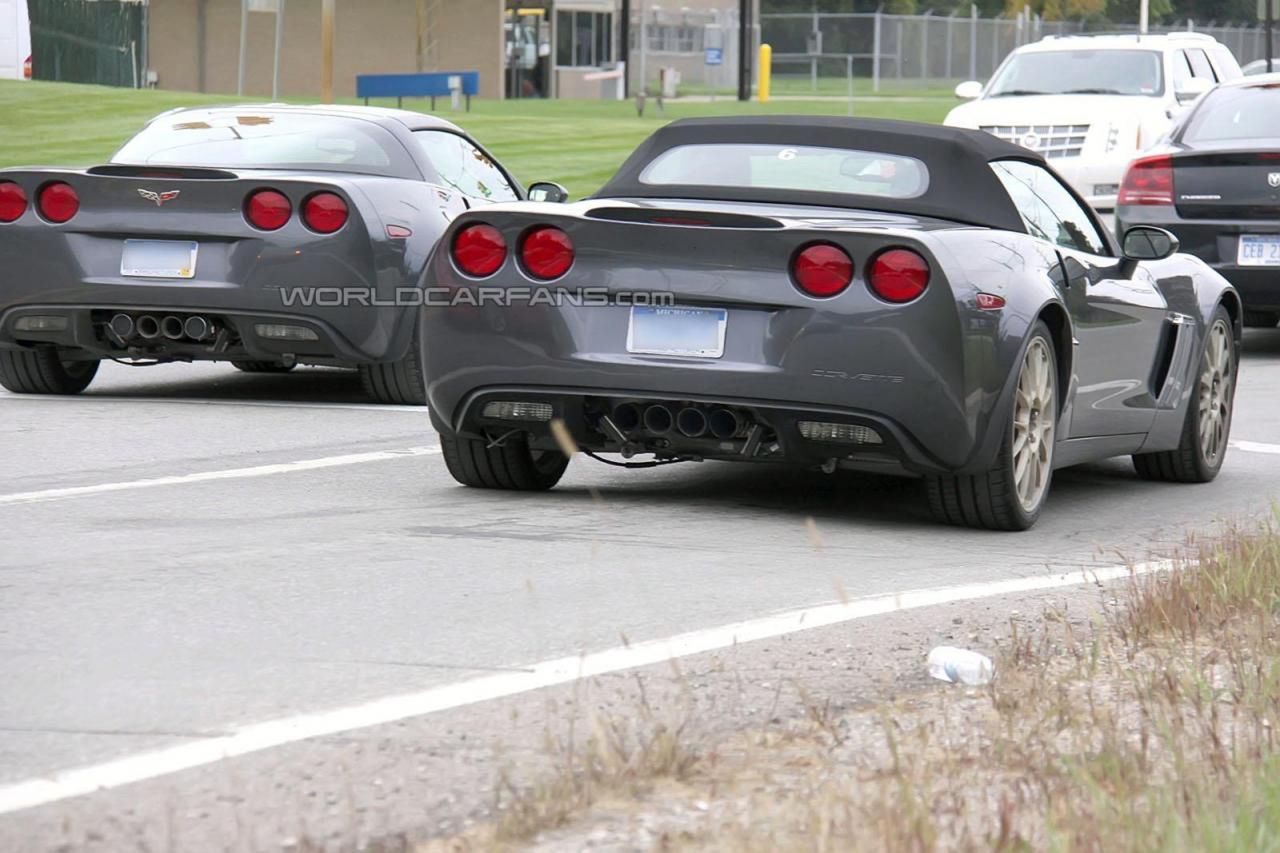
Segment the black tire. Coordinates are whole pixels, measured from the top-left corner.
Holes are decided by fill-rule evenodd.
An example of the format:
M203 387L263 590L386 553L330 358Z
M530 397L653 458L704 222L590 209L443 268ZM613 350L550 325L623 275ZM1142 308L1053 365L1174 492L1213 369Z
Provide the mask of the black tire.
M458 483L471 487L523 491L540 491L550 489L558 483L568 465L569 458L560 451L531 451L524 434L509 436L496 447L486 440L440 435L444 459L449 472Z
M1275 328L1280 321L1280 313L1264 311L1251 311L1245 310L1242 324L1246 327L1259 328Z
M360 365L358 369L366 394L376 402L403 405L426 405L425 383L415 336L408 355L401 361Z
M262 361L248 361L232 360L232 365L237 369L243 372L255 374L280 374L289 372L295 368L297 363L289 363Z
M1030 506L1025 506L1017 492L1014 454L1015 422L1020 413L1016 395L993 468L979 474L936 476L926 478L926 491L931 511L936 519L945 523L994 530L1018 531L1030 528L1038 518L1050 490L1057 417L1060 409L1056 353L1049 330L1042 321L1037 321L1030 334L1018 363L1020 383L1029 353L1039 340L1048 359L1047 368L1050 440L1040 447L1047 447L1047 467L1039 493ZM1028 416L1030 425L1044 429L1039 408L1033 408Z
M1193 386L1193 398L1189 403L1178 446L1175 450L1133 455L1132 460L1139 476L1146 480L1189 483L1205 483L1213 480L1220 470L1226 454L1234 406L1234 396L1238 371L1238 356L1231 318L1223 307L1219 306L1212 317ZM1227 373L1229 379L1225 392L1209 384L1207 397L1202 388L1215 330L1221 330L1229 358ZM1203 430L1206 420L1203 416L1206 405L1218 410L1222 419L1220 434L1217 438L1216 452L1211 454L1206 451Z
M99 361L63 361L58 351L50 347L31 350L0 350L0 385L12 392L28 394L63 395L78 394L87 388L97 373L99 366Z

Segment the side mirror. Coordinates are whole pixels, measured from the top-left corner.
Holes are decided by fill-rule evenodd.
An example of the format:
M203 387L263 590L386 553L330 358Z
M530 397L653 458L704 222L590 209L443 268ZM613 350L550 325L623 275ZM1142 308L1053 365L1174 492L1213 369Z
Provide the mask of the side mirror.
M1181 104L1189 103L1195 100L1213 88L1214 84L1210 81L1203 78L1191 78L1183 82L1182 86L1176 90L1175 95L1177 101Z
M956 86L954 91L955 97L965 100L972 100L980 97L984 85L978 81L969 80L961 83Z
M1164 229L1152 226L1140 225L1129 228L1124 234L1122 250L1125 258L1132 261L1153 261L1167 258L1179 250L1180 244L1176 236Z
M552 203L563 203L568 201L569 195L568 190L560 184L552 182L535 182L528 187L527 197L529 201Z

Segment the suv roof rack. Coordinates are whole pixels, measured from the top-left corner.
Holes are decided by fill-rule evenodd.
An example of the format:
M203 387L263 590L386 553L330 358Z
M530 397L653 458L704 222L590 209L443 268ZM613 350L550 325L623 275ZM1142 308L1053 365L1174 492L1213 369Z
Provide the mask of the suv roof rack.
M1149 32L1144 34L1129 30L1112 30L1108 31L1095 31L1076 33L1052 34L1044 36L1041 41L1049 41L1082 38L1128 36L1139 40L1144 37L1161 37L1183 39L1197 41L1216 41L1215 37L1210 34L1201 32L1177 30L1162 32Z

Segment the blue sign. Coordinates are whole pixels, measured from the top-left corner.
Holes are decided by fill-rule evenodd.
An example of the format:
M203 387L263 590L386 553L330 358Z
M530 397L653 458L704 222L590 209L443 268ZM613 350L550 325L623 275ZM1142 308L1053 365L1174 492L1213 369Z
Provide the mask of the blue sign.
M722 48L711 47L705 49L705 65L712 66L718 66L722 64L723 60L723 52Z

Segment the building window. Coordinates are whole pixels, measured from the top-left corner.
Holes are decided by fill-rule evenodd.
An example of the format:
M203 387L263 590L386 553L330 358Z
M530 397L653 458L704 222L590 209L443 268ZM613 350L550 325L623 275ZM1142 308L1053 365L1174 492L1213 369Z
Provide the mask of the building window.
M557 11L557 31L556 64L560 66L597 67L613 62L612 13L573 11Z

